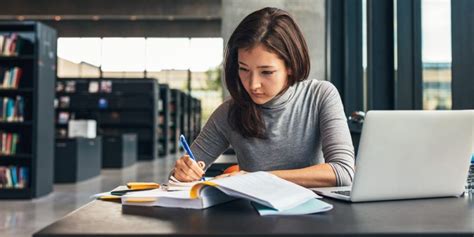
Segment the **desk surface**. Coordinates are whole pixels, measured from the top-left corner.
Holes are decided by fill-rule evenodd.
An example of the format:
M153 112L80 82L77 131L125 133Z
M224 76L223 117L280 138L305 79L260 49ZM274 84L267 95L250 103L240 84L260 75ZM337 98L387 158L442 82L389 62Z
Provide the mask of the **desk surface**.
M450 236L457 235L474 236L474 196L468 196L459 198L446 198L350 204L345 202L328 199L323 200L334 204L334 209L326 213L300 216L259 216L247 200L237 200L203 210L196 210L153 207L122 206L118 203L101 201L93 201L38 232L33 236L69 236L120 235L139 236L152 235L183 236L204 236L209 235L218 236L245 235L249 236L268 235L290 236L301 235L339 235L356 234L360 236L391 234L389 235L433 234Z

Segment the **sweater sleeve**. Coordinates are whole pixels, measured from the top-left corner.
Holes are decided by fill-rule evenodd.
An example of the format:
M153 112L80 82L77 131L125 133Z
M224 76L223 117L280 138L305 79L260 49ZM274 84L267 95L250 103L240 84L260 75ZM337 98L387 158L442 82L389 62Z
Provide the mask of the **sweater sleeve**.
M206 165L206 170L229 146L229 142L226 133L227 117L229 101L222 104L215 110L206 123L199 134L190 147L197 161L203 161Z
M322 143L322 149L325 161L327 163L333 168L336 176L336 186L348 186L352 184L354 173L354 149L351 138L341 99L337 90L330 82L323 82L320 93L319 106L319 118L320 136Z

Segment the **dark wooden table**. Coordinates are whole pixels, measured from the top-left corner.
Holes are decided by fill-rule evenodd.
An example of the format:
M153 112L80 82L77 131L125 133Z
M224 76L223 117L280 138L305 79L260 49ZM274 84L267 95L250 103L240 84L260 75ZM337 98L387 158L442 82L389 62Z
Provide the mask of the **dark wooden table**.
M474 206L473 195L459 198L445 198L365 203L352 204L329 199L323 200L334 204L334 209L328 212L319 214L299 216L259 216L247 200L237 200L203 210L196 210L153 207L122 206L118 203L99 201L93 201L38 232L33 236L150 236L235 236L239 235L254 236L272 235L285 236L305 235L309 236L342 235L376 236L385 235L442 235L446 236L461 235L473 237L474 233Z

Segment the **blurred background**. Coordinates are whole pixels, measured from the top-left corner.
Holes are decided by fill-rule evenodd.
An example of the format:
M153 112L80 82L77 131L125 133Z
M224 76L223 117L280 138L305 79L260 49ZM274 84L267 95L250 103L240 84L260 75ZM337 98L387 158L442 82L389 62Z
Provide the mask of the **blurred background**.
M267 6L281 8L289 12L302 30L308 44L311 63L310 77L332 82L337 88L343 101L354 145L357 149L364 113L370 110L437 110L474 109L474 0L313 0L122 0L118 1L104 0L7 0L0 3L0 103L0 210L0 231L8 236L28 236L89 201L92 194L109 190L130 181L164 181L175 160L183 154L176 138L182 133L192 142L213 112L229 95L223 79L222 65L226 43L237 24L248 14ZM230 148L209 171L217 173L235 162Z

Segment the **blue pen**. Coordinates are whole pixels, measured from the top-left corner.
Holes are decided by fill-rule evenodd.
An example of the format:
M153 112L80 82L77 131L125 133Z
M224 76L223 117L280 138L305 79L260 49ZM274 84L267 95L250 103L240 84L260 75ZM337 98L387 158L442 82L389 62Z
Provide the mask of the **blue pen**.
M190 157L190 158L196 162L196 160L186 140L184 135L180 135L180 143L181 145L186 151ZM200 179L203 180L204 180L204 178Z

